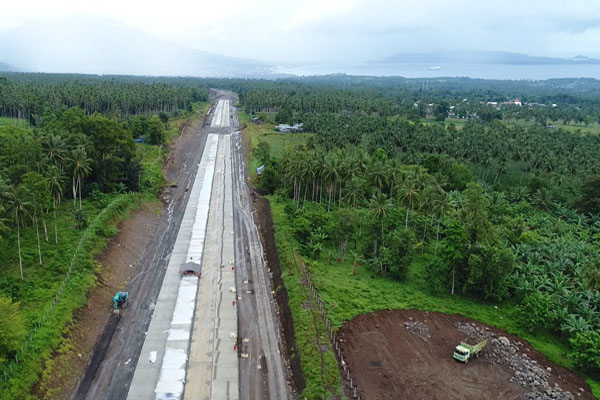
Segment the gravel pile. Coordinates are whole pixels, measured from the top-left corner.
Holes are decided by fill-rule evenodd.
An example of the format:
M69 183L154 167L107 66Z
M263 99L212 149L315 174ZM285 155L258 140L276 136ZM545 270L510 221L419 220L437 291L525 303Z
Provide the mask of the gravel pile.
M424 322L419 321L415 321L411 318L409 318L409 320L404 321L404 327L411 332L422 337L428 340L431 336L429 330L427 326Z
M491 360L492 364L506 365L514 371L514 376L509 380L532 390L520 398L523 400L572 400L576 397L569 392L562 390L557 384L551 385L548 381L551 372L551 368L544 368L537 363L537 361L530 359L528 355L524 353L523 344L520 342L511 342L507 337L499 336L492 332L486 327L480 327L473 323L464 323L460 322L455 324L456 328L460 331L468 335L471 340L478 341L488 339L488 344L482 353L483 357ZM576 395L581 396L578 392Z

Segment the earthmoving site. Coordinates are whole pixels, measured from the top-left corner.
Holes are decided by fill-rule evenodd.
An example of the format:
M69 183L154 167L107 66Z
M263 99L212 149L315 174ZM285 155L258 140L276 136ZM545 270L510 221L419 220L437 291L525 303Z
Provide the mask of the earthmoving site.
M441 400L456 399L472 400L491 399L507 400L512 399L593 399L588 386L582 378L572 372L550 362L531 347L527 342L494 328L458 315L408 310L389 310L359 316L345 323L339 333L342 344L342 350L352 377L356 380L363 399L393 399L414 400L437 399ZM473 343L483 339L490 340L480 356L464 364L452 358L454 347L462 341Z

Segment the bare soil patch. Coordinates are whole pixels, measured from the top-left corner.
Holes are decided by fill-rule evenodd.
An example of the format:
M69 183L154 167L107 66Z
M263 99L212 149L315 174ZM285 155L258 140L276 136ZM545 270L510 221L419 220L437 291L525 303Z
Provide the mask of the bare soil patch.
M363 399L401 399L405 400L428 399L452 400L511 399L531 400L538 399L593 399L590 388L580 376L573 372L550 362L526 341L497 329L459 315L407 310L389 310L359 316L345 323L339 333L345 358L351 374L356 381ZM453 348L462 340L469 339L470 344L484 338L489 338L489 343L480 356L464 364L452 359Z

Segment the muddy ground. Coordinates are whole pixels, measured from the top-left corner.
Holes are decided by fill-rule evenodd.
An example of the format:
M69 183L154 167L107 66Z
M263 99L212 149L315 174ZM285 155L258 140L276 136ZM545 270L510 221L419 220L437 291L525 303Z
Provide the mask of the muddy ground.
M194 172L198 156L189 149L200 149L204 138L200 133L203 121L197 120L181 126L181 135L171 143L171 150L163 166L168 185L161 197L162 202L151 202L132 212L130 217L120 223L118 235L110 239L105 250L97 260L102 266L97 277L99 284L89 291L87 305L76 311L73 323L68 327L63 344L53 355L49 363L52 367L46 369L46 374L32 390L32 397L43 399L83 398L95 378L100 364L109 364L103 357L116 330L122 335L125 328L133 328L143 335L147 317L142 323L133 322L127 314L132 312L136 314L136 306L142 307L144 313L138 319L150 312L148 305L160 287L164 270L161 263L163 242L169 242L172 238L166 238L163 231L169 228L179 218L186 199L187 187ZM125 288L136 295L124 316L125 321L117 321L112 314L112 298L116 292ZM126 369L130 376L137 360L127 354L123 360L110 360L122 369ZM92 394L91 398L100 398L108 395L101 386L98 396ZM148 275L153 276L152 282L141 278ZM80 382L86 382L86 390L82 390ZM128 391L124 385L122 390L117 397ZM117 369L112 364L108 369ZM144 299L144 304L139 300Z
M356 381L363 399L399 399L408 400L425 399L456 400L507 399L593 399L589 387L581 377L573 372L550 362L523 340L494 328L455 314L430 313L414 310L390 310L359 316L345 323L339 333L342 343L342 349L352 376ZM482 356L464 364L454 360L452 354L455 346L467 337L471 343L483 338L489 338L489 344L483 351Z

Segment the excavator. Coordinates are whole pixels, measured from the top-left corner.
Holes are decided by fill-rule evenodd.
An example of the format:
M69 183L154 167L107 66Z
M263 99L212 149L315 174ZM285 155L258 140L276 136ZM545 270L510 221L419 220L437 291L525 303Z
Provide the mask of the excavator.
M115 314L119 314L119 307L124 308L126 308L127 304L129 300L129 293L127 292L117 292L113 299L114 306L114 310L113 313Z

